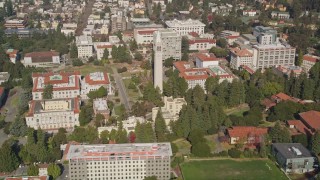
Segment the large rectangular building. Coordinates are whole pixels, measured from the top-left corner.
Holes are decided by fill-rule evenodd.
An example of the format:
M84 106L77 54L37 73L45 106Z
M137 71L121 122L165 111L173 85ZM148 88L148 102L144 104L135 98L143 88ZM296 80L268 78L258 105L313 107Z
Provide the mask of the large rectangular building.
M53 87L52 99L68 98L72 98L76 97L80 95L80 84L81 76L79 71L74 71L76 72L65 72L55 73L51 72L47 73L34 73L32 74L33 84L32 94L33 100L39 100L43 99L43 92L46 86L48 85L52 85Z
M72 180L81 180L86 179L90 180L99 179L103 179L114 180L119 179L138 180L142 180L146 177L152 176L156 176L158 180L166 180L170 179L170 157L172 156L172 152L170 143L136 143L132 144L108 144L86 145L71 145L65 150L66 158L69 162L69 178Z
M180 60L181 58L181 36L176 33L175 31L167 29L162 29L164 30L155 31L153 34L153 43L155 44L157 36L157 32L159 32L160 36L160 41L162 49L161 48L162 57L162 61L171 57L175 59L176 60Z
M92 56L93 54L93 48L92 37L90 36L83 35L81 36L77 36L76 39L76 45L78 49L78 58L88 58Z
M296 49L287 44L276 43L278 44L263 45L259 44L253 46L253 50L254 58L253 66L258 69L258 68L265 69L263 68L268 68L276 66L293 66L295 61L295 57Z
M99 89L100 87L104 87L108 92L108 94L113 94L111 83L109 80L110 79L108 73L104 72L93 72L95 73L90 73L84 77L84 78L81 84L82 84L81 94L87 94L91 91L95 91Z
M179 35L184 36L189 34L187 33L195 32L200 35L203 34L204 34L204 30L205 24L198 20L194 20L190 19L186 20L181 20L174 19L174 20L165 22L167 27L172 30L176 31Z
M36 129L41 129L50 132L57 132L59 128L64 128L68 131L73 131L74 127L80 125L79 121L80 105L80 100L77 98L73 98L71 99L64 99L42 100L32 100L29 105L29 111L26 117L26 122L27 126Z
M53 51L46 51L44 52L33 52L25 54L23 64L26 66L44 67L46 67L54 65L59 65L60 63L60 56L59 52Z

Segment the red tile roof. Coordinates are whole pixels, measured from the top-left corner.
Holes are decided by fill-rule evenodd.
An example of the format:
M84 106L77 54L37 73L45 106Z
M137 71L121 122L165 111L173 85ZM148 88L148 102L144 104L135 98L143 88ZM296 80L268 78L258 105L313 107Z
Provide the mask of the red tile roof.
M306 134L306 135L310 134L310 135L312 134L310 129L305 126L305 124L304 124L299 120L288 120L287 122L289 126L294 126L295 129L300 133Z
M250 73L248 74L252 74L251 75L255 73L255 71L249 67L245 65L242 65L241 67L248 72Z
M292 98L290 96L286 94L281 92L282 93L279 93L275 95L272 96L273 99L279 99L283 101L289 100Z
M48 168L49 164L45 164L47 163L43 164L38 164L37 166L40 168Z
M218 58L212 53L199 53L195 55L200 61L217 61L222 60L222 58Z
M155 29L153 30L138 30L137 33L141 35L152 34L156 31L158 30Z
M314 129L315 130L319 130L320 128L320 112L318 111L311 110L313 111L302 112L304 113L299 113L299 117L300 116L302 121L304 121L306 125L310 128Z
M316 62L320 61L318 60L320 59L313 56L308 55L304 55L303 58L303 60L316 63Z
M241 36L227 36L226 39L236 39Z
M90 78L90 74L89 74L85 76L85 82L90 85L97 85L102 84L100 85L105 85L110 83L108 76L109 75L105 72L102 74L104 75L104 79L102 80L94 80Z
M59 53L55 51L47 51L43 52L33 52L25 54L24 58L25 57L33 57L31 58L35 57L39 57L43 58L46 57L59 56Z
M188 34L194 37L199 37L199 34L196 32L189 32Z
M249 136L261 136L267 134L268 130L267 128L261 128L250 126L235 126L231 128L228 128L228 130L227 130L230 137L234 137L245 138Z
M240 57L250 57L254 55L246 49L234 48L233 47L230 51L234 54Z
M276 103L271 100L267 98L263 99L265 100L262 100L261 104L265 106L267 107L265 108L269 108L268 109L276 105Z
M47 176L31 176L25 177L25 176L23 177L8 177L4 180L46 180L50 178Z
M113 47L113 45L98 45L97 48L100 49L104 49L108 48L108 49Z
M70 147L70 145L77 145L81 144L75 141L69 141L67 145L66 146L65 150L64 150L62 159L63 161L67 160L67 155L69 151Z

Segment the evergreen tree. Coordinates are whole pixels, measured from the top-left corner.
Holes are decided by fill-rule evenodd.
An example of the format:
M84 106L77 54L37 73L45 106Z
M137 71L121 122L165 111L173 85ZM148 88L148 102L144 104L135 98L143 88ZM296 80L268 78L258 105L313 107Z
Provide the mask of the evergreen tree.
M55 179L60 176L61 172L61 168L56 164L50 164L47 169L48 173L48 175L52 177L54 179Z
M18 158L14 152L12 148L12 146L9 142L5 142L0 149L0 172L11 172L15 170L18 167L19 163Z
M27 171L27 175L30 176L38 176L39 174L39 167L35 165L29 165Z
M46 85L43 91L43 99L52 99L53 97L53 85L49 84L50 85Z
M319 155L320 151L320 134L318 130L312 137L311 146L312 151L316 154Z
M233 80L231 84L229 90L229 95L230 93L228 100L228 105L231 107L233 107L242 103L244 103L245 97L245 91L243 83L237 80Z
M162 115L161 109L159 109L155 120L155 133L157 140L157 142L162 142L166 141L167 137L166 139L167 129L166 124L164 119Z
M219 82L219 78L215 77L214 77L210 76L212 77L207 78L205 84L205 88L207 92L207 93L212 94L213 94L214 91L215 93L217 86L218 88Z
M72 43L70 47L70 58L77 58L78 56L78 51L77 47L75 43Z
M109 57L109 51L106 47L104 50L103 57L103 59L108 59Z

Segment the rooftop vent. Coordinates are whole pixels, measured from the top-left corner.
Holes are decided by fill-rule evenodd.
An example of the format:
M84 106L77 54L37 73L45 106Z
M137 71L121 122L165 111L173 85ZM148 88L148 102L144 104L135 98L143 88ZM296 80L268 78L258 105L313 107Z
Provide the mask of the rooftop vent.
M297 148L293 147L292 148L293 152L297 155L300 156L298 155L302 155L301 151Z

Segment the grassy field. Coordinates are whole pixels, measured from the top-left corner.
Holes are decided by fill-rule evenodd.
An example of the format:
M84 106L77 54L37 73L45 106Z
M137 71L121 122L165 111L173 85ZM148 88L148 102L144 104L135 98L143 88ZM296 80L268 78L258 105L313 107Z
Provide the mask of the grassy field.
M78 67L75 67L69 66L62 70L63 71L73 71L77 70L81 72L81 75L86 75L90 73L100 71L105 72L112 73L111 68L106 67L102 66L96 66L92 64L86 64L86 65Z
M178 139L173 142L177 145L177 146L179 150L179 154L180 153L184 155L186 155L190 154L190 151L191 145L187 140L183 139Z
M131 79L124 79L123 81L125 86L127 90L128 96L129 96L131 101L133 101L133 103L137 101L138 100L140 96L138 91L135 87L135 89L129 89L129 85L131 81Z
M202 161L195 161L187 162L181 165L181 170L185 179L186 180L192 180L196 179L198 180L221 179L246 179L246 180L250 179L269 180L269 179L276 180L283 180L288 178L274 165L274 163L269 160L253 160L245 161L223 160L204 160Z
M241 106L228 109L225 109L224 112L228 115L234 115L242 117L244 112L248 111L249 110L251 109L245 104L244 104Z

